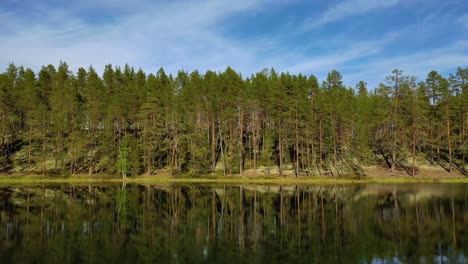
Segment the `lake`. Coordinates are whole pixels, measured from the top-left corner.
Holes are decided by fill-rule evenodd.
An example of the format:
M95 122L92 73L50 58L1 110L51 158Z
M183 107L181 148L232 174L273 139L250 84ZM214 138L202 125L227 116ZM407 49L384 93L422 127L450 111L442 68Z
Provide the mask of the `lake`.
M0 186L0 263L468 263L468 184L426 184L303 185L299 186L255 185L226 185L172 184L150 185L128 184L77 185L68 184L37 186Z

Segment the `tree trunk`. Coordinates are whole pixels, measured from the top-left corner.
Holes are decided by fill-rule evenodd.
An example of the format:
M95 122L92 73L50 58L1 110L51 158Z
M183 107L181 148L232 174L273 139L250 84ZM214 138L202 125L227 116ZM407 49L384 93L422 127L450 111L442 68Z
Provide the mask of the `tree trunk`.
M320 118L319 123L319 167L319 172L321 175L320 171L320 167L324 166L323 165L323 132L322 121Z
M5 118L3 114L2 116L2 143L1 148L2 152L2 156L6 156L5 145L5 126L4 128L5 124Z
M392 150L391 148L392 154L392 158L391 171L394 172L396 171L397 145L396 139L398 130L397 127L397 113L398 95L399 75L398 73L395 73L395 84L393 94L393 117L392 138Z
M393 123L392 139L392 147L391 152L392 150L392 156L391 171L394 172L396 171L396 146L396 132L396 111L397 113L396 106L395 107L394 112Z
M32 149L31 151L32 147L32 129L30 125L29 132L29 137L28 154L28 165L30 168L31 164L31 155Z
M95 142L94 133L95 135L94 128L94 122L93 124L92 132L91 136L92 140L91 149L91 153L89 169L89 175L93 175L94 171L94 156Z
M465 125L467 122L465 117L466 113L463 113L462 116L462 134L461 132L462 144L461 142L462 146L463 146L465 142ZM467 152L462 149L462 167L464 170L465 166L465 153Z
M415 124L416 122L415 117L416 119L415 104L415 99L413 94L412 109L412 174L411 174L414 178L415 174L415 165L416 147L416 128Z
M42 144L42 173L44 177L46 174L46 141L45 136L44 136Z
M450 174L452 171L452 151L451 140L450 118L449 105L447 101L446 106L446 120L447 136L448 152L449 164L449 168L448 169Z
M331 121L331 125L333 136L333 165L336 166L337 154L337 145L336 132L334 118L332 114Z
M212 171L214 172L216 168L216 130L215 121L213 120L211 124L211 143L212 167Z
M226 173L226 164L225 149L225 145L223 136L221 128L221 124L218 120L219 132L221 148L221 154L223 165L223 174L225 177Z
M280 130L278 134L279 151L279 175L282 176L283 162L283 152L282 147L283 144L281 134L281 128L280 126Z
M412 149L412 175L414 178L415 174L415 170L416 148L416 132L414 124L414 119L413 122L413 132Z
M243 135L244 131L243 122L243 110L240 106L239 111L239 174L242 175L243 173Z
M257 117L258 113L256 112L254 113L253 128L253 163L254 175L257 176L257 160L258 142L257 144L258 138L258 122Z
M314 96L311 91L311 120L310 127L307 128L310 129L310 135L311 141L309 144L309 139L307 139L307 144L308 148L307 153L311 155L309 160L309 157L307 157L308 161L307 165L309 170L311 170L311 166L310 159L312 162L312 164L316 164L316 152L314 144L315 138L314 125L316 122L316 116L314 100ZM310 145L310 150L309 148Z
M307 124L306 129L306 163L307 169L306 167L307 176L309 176L309 171L311 170L310 161L310 145L311 145L309 141L309 127Z
M176 148L176 141L175 134L172 140L171 149L171 174L173 173L175 165Z
M42 132L43 137L42 140L42 171L44 177L46 174L46 140L47 134L46 129L46 117L44 113L43 125Z
M297 113L296 111L295 126L295 163L295 174L296 178L298 177L299 173L299 141L298 122Z

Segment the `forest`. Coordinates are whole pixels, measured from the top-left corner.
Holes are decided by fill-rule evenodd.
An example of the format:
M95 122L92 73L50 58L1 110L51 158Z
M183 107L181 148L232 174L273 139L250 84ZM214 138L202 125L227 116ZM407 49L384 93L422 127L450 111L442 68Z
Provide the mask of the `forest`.
M38 72L11 64L0 76L0 174L21 173L51 175L100 174L113 174L125 177L160 173L201 175L213 173L217 175L292 175L296 176L342 175L348 172L360 174L363 166L372 165L385 166L389 172L403 171L409 176L416 176L421 161L466 175L468 111L468 68L460 68L445 77L433 69L423 81L396 68L375 88L369 88L364 80L352 87L344 85L340 72L332 69L321 83L314 75L308 76L266 69L250 76L244 76L229 67L222 72L208 71L204 73L180 71L174 76L160 69L155 73L147 73L129 66L119 67L107 65L101 75L92 66L72 72L64 61L57 66L47 65Z

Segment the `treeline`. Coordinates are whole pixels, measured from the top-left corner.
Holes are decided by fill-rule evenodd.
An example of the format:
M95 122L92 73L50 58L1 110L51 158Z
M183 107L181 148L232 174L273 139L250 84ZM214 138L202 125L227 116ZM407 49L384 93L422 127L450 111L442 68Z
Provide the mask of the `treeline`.
M292 172L296 175L323 175L340 173L339 166L359 173L359 165L380 163L385 164L393 171L404 169L411 175L417 174L416 158L423 157L433 164L444 164L447 171L458 170L464 173L468 150L467 140L468 110L468 68L460 68L446 79L435 71L429 72L425 81L417 82L416 77L404 75L401 70L394 70L379 87L370 90L362 80L354 88L343 85L341 74L334 69L320 85L315 76L294 75L265 70L245 78L229 67L223 72L178 72L177 76L167 75L162 68L155 74L148 74L125 65L124 69L107 65L101 77L92 67L72 73L66 63L60 63L57 69L51 65L42 68L37 74L31 70L11 64L0 76L0 132L1 139L0 170L4 172L33 172L45 174L118 173L124 176L150 174L163 170L173 173L192 173L199 174L215 172L227 174L264 174Z

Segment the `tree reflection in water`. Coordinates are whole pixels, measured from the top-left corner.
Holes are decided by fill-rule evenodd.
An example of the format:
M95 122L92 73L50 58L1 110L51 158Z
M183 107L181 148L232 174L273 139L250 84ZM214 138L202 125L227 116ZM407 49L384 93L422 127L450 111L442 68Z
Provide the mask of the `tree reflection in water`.
M34 187L0 187L0 263L7 263L168 263L258 263L270 262L315 263L466 263L468 247L468 186L464 184L379 185L279 186L252 185L234 186L210 185L57 185Z

